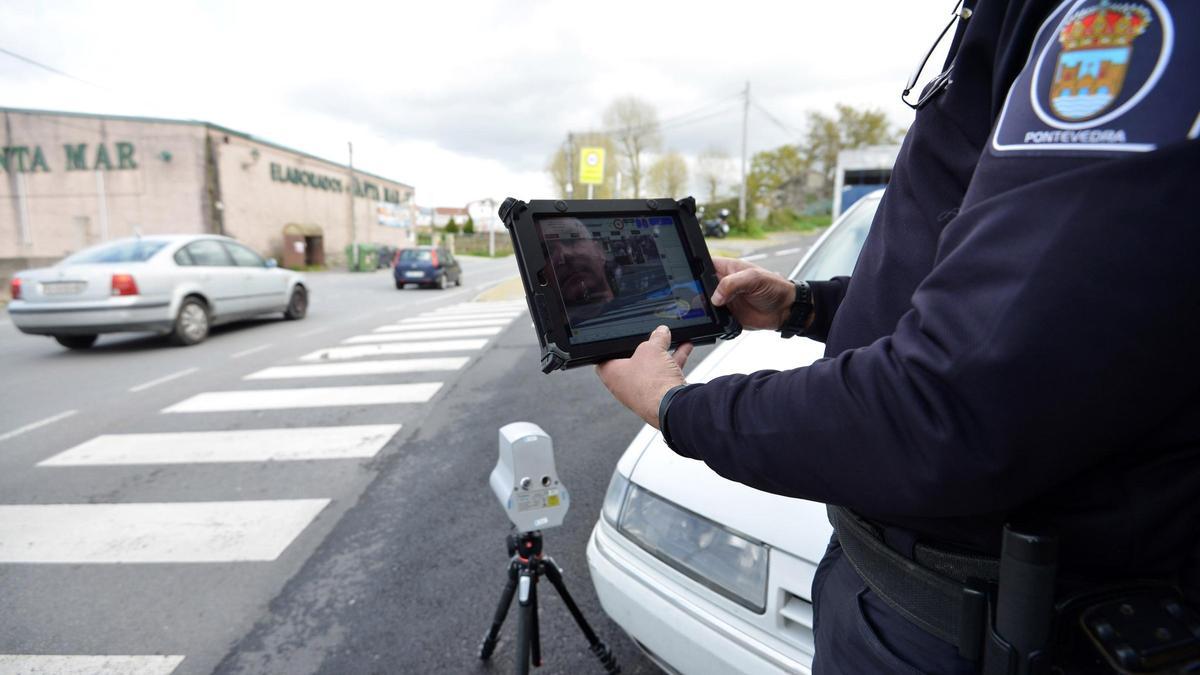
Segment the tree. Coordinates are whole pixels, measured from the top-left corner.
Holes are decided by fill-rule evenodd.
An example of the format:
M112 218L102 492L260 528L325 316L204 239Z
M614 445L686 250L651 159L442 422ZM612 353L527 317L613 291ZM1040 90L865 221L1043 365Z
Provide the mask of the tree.
M730 169L730 156L722 149L715 147L709 147L697 157L697 174L707 198L706 203L712 203L716 201L721 187Z
M579 153L581 147L601 147L605 148L606 162L604 184L596 185L593 191L594 197L600 199L617 197L615 188L618 158L616 154L616 147L613 138L602 132L586 132L573 135L572 142L575 154L574 161L568 161L566 142L553 152L547 161L546 170L554 186L557 195L562 198L567 198L566 186L569 178L574 184L576 198L586 195L586 188L578 183Z
M798 145L785 145L771 150L759 152L752 157L750 170L747 179L747 197L750 202L772 208L775 193L787 183L798 179L803 180L812 168L812 160Z
M673 199L678 199L686 192L688 183L688 170L686 162L678 152L669 152L657 159L649 168L647 177L648 186L655 197L669 197Z
M895 143L903 136L902 132L893 127L885 112L879 109L858 109L846 104L836 104L835 115L831 116L815 111L808 112L808 129L802 146L804 155L809 166L822 172L825 196L832 196L836 170L838 153L842 150L874 145Z
M603 114L603 122L616 144L619 156L619 160L634 198L640 198L642 185L645 178L644 155L649 151L657 150L661 145L661 134L656 110L651 104L632 96L626 96L613 101Z
M462 229L462 233L466 235L472 235L476 232L476 227L472 217L468 215L467 219Z
M453 217L451 217L444 229L445 232L449 234L454 234L458 233L459 229L457 224Z

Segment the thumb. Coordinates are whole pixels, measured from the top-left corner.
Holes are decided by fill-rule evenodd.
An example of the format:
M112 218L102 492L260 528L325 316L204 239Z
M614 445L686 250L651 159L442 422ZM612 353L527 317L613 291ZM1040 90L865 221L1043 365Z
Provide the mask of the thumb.
M651 334L648 341L650 345L659 350L665 351L669 348L671 339L670 330L665 326L658 326Z

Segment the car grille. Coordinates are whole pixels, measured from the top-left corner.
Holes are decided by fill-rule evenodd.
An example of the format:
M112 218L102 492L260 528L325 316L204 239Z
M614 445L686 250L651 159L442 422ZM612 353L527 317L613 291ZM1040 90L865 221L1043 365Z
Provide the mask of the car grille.
M783 636L810 653L814 650L813 617L813 608L811 603L798 595L783 588L783 598L778 611L781 619L782 631Z

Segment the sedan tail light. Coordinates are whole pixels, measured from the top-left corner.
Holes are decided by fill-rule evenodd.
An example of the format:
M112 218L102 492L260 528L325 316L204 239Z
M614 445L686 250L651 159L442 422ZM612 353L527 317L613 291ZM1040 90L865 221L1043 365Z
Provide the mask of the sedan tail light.
M132 275L126 274L113 274L111 280L111 295L116 296L138 295L139 291L136 283Z
M431 251L431 258L432 266L435 268L439 267L439 261L438 254L436 250Z
M13 277L10 282L10 294L12 300L17 300L21 298L21 279L17 277Z

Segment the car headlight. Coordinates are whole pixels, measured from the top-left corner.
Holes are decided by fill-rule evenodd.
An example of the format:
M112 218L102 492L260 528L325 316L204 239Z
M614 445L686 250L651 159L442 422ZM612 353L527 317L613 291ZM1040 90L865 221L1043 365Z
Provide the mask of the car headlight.
M602 508L602 515L604 519L614 526L617 526L621 509L624 503L630 481L618 471L614 471L605 496Z
M615 505L620 530L650 553L677 570L718 593L758 613L765 612L768 564L767 547L662 498L623 478L619 491L622 498L613 497L618 480L615 473L603 508L607 518L611 500Z

